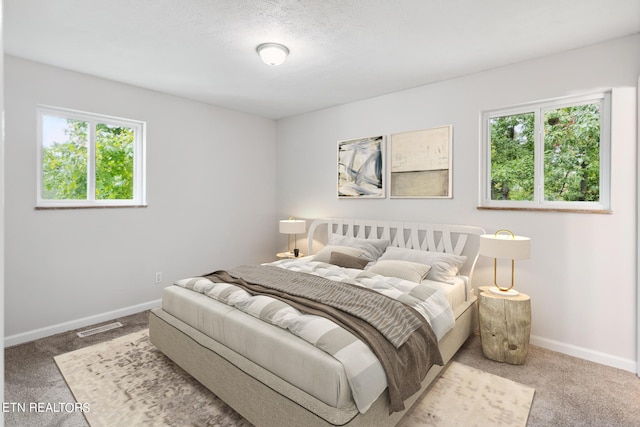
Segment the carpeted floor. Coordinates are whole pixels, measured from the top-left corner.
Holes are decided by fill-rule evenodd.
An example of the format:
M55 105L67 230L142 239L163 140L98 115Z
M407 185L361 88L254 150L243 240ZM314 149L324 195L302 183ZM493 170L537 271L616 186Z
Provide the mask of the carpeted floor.
M528 422L529 427L566 426L631 427L640 425L640 380L634 374L531 346L525 365L516 366L494 362L483 357L479 337L475 336L468 341L453 359L458 362L531 387L536 390ZM55 356L131 333L148 327L148 312L116 320L122 322L124 327L85 338L78 338L73 331L5 349L5 402L75 402L53 359ZM42 406L39 411L19 410L4 412L5 426L58 426L82 427L88 425L80 412L66 412L62 406L47 408Z
M148 330L142 330L128 335L61 355L54 358L58 366L77 401L86 405L86 417L92 427L130 425L174 426L178 425L207 426L235 425L250 427L249 423L160 352L149 341ZM400 425L404 427L451 427L464 426L525 427L534 393L531 388L453 361L423 397L411 409Z

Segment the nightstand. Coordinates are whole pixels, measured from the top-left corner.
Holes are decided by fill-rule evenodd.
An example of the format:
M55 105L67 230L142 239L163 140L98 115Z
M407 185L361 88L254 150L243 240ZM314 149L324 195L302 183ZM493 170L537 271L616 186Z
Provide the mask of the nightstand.
M281 252L276 255L278 259L289 259L300 258L304 256L304 254L303 253L299 253L298 257L295 257L294 253L292 252Z
M531 326L531 311L530 296L521 293L516 296L504 296L489 292L490 286L481 287L478 301L480 332L483 353L486 358L500 362L505 362L511 364L523 364L526 358L529 345Z

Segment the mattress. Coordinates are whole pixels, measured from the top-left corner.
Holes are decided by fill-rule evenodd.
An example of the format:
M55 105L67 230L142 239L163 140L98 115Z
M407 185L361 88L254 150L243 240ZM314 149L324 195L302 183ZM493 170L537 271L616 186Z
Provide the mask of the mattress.
M465 276L458 276L452 279L452 284L434 281L427 279L422 282L441 291L446 297L453 311L455 319L457 318L462 310L466 307L466 302L469 298L471 291L467 288L468 278Z
M340 361L301 338L284 329L262 321L244 312L196 292L179 286L172 286L164 289L162 307L168 313L247 358L270 372L328 405L335 408L352 407L353 399L348 377L343 365ZM450 305L463 309L466 305L466 281L461 278L450 284L429 281L429 285L442 291ZM386 385L381 382L380 392Z
M168 286L163 291L162 306L163 310L247 358L298 388L308 393L331 407L340 408L353 406L350 388L343 367L339 361L300 338L278 327L264 322L234 308L192 291L176 286Z

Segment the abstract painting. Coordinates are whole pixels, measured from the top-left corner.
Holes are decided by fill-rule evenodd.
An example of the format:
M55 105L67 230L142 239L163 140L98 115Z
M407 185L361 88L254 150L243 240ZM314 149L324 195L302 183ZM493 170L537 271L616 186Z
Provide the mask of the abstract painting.
M384 175L384 136L375 136L338 142L338 198L385 198Z
M425 130L391 135L391 150L390 197L395 198L452 198L452 126L443 126Z

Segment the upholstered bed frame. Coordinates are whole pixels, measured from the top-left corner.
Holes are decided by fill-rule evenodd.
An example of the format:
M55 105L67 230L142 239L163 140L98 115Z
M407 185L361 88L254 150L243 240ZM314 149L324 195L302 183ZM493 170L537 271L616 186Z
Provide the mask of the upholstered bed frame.
M383 393L367 412L346 418L344 415L250 361L160 308L155 308L150 315L150 341L165 354L224 401L256 426L392 426L396 424L442 370L443 366L434 365L423 380L421 390L405 401L406 410L389 414L387 392ZM459 272L471 279L477 258L479 237L485 231L478 227L420 223L407 223L387 221L330 219L314 221L309 230L309 254L313 254L313 244L326 242L334 234L368 239L386 238L395 246L465 255L468 259ZM476 298L471 290L464 305L456 310L456 324L440 341L439 345L445 364L449 361L475 329L477 315Z

